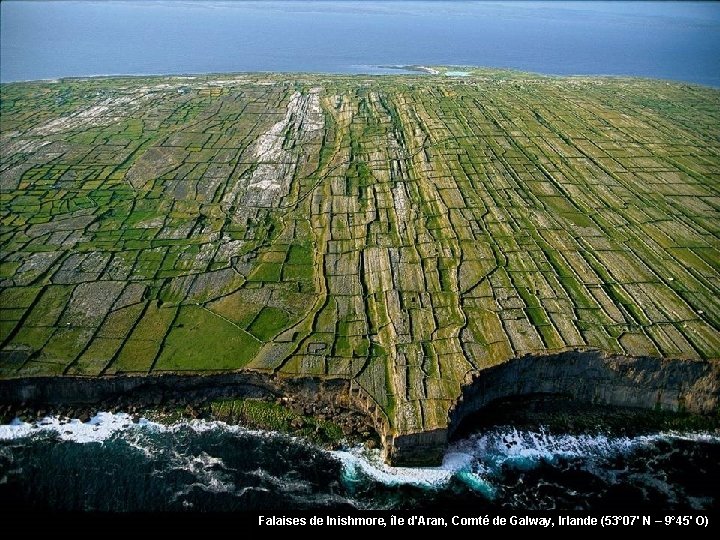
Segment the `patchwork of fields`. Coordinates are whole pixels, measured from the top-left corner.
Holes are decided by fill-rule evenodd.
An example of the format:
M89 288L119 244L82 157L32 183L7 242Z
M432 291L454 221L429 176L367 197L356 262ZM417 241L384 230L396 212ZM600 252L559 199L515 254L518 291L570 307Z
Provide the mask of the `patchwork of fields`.
M470 77L274 75L88 79L2 85L0 160L0 377L215 371L249 369L271 373L351 379L395 431L409 433L446 425L448 412L473 372L518 357L592 348L611 354L712 360L720 357L720 91L681 84L628 79L552 78L475 69Z

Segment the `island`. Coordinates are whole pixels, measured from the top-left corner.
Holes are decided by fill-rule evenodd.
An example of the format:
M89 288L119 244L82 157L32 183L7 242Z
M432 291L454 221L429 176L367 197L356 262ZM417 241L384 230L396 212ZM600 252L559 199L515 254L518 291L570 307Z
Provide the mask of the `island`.
M675 82L616 77L554 77L503 70L426 66L408 74L374 76L276 73L186 76L74 78L0 85L0 198L0 404L10 407L92 404L124 399L150 406L171 401L181 406L212 398L284 401L311 417L330 418L340 410L363 415L379 434L387 459L394 464L437 464L448 440L466 420L496 401L518 396L560 395L577 402L718 415L720 388L720 90Z

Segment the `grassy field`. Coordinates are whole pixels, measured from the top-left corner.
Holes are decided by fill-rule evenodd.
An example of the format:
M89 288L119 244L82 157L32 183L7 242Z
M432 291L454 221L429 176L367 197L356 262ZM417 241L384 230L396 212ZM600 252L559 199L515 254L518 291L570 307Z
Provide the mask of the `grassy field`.
M618 78L552 78L512 72L473 69L467 77L444 76L440 75L385 76L275 75L79 79L0 85L0 200L0 377L213 371L250 369L279 374L352 378L399 433L442 426L469 373L524 355L593 347L608 353L692 359L720 359L720 91L686 84Z

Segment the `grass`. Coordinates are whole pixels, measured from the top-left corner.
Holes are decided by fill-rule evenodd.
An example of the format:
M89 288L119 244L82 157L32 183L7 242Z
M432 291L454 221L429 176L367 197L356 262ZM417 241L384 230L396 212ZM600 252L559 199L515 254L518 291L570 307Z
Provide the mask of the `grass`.
M100 374L105 366L109 364L117 350L123 345L123 339L96 337L89 345L88 347L72 366L68 370L68 374L73 375L82 375L95 376Z
M239 424L247 427L300 435L322 444L337 444L343 437L342 429L335 423L331 421L320 420L313 416L297 414L288 408L276 403L266 401L247 399L234 399L230 400L219 400L211 403L211 411L213 418L233 424Z
M182 306L174 325L170 330L163 348L155 367L156 371L215 370L231 370L241 368L253 358L259 349L260 343L248 333L207 310L194 306Z
M424 75L375 77L245 74L241 82L230 77L89 79L2 85L3 186L0 215L0 372L5 376L74 373L237 370L251 365L284 376L349 377L398 431L441 427L468 373L522 354L592 346L611 353L676 355L684 359L720 358L720 257L716 176L720 166L718 90L630 79L559 78L473 68L465 79ZM246 187L258 142L286 117L285 142L274 160L287 171L269 201ZM92 298L73 303L72 312L109 313L81 329L66 325L68 304L77 286L90 280L138 284L140 292L99 310ZM83 119L82 111L97 104L100 96L142 96L91 123L60 126ZM300 90L305 106L289 113L289 95ZM15 152L28 141L47 145Z
M13 277L19 268L21 263L15 262L0 262L0 278L9 278Z
M300 265L312 265L313 261L313 256L312 245L305 243L307 244L293 244L290 248L287 260L287 264Z
M26 320L27 326L51 326L56 323L70 298L73 290L72 286L63 286L55 285L47 287Z
M248 328L248 332L261 341L268 341L286 327L289 321L289 317L286 311L277 308L264 306L255 319Z
M55 331L55 328L51 326L37 326L23 325L17 332L11 342L12 347L21 349L26 348L37 351L43 348Z
M257 268L248 278L249 281L262 282L279 282L282 269L282 265L275 263L262 263Z

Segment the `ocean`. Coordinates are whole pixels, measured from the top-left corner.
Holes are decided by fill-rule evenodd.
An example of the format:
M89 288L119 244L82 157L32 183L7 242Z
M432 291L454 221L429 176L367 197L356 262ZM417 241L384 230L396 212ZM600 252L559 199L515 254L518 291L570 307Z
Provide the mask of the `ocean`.
M417 65L452 65L509 68L547 74L589 74L622 75L670 79L720 86L720 3L713 2L537 2L398 1L174 2L157 0L152 2L116 1L1 2L0 7L0 82L63 77L120 74L165 74L258 71L350 73L395 73L388 66Z
M283 434L251 430L214 421L192 420L166 425L143 419L136 422L127 414L99 413L85 423L76 420L64 423L51 416L34 425L18 421L0 427L0 503L5 511L18 507L42 510L105 511L264 511L325 510L332 511L371 510L456 510L486 512L501 510L561 510L598 512L613 509L637 512L720 512L720 435L707 433L659 433L631 436L602 434L556 434L546 430L495 426L472 434L451 444L439 468L401 468L384 465L378 451L356 446L331 451Z

